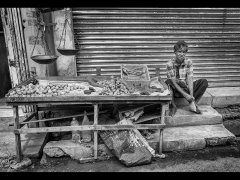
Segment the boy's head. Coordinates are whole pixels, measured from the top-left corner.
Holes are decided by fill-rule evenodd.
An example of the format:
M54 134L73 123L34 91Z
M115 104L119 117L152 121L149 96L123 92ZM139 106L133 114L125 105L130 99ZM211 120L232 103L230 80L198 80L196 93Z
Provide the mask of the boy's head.
M180 49L185 51L185 54L188 50L188 46L186 42L182 40L178 41L174 46L174 52L176 52L180 50Z
M183 61L185 58L185 54L186 54L188 50L188 46L186 42L182 40L178 41L174 46L174 52L176 56L177 59L181 61Z

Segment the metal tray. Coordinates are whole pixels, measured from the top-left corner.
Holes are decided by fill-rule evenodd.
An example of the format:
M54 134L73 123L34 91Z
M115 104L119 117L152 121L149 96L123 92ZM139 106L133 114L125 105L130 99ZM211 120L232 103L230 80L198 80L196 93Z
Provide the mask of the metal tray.
M58 48L57 51L61 54L67 56L76 55L77 54L79 50L77 49L62 49Z
M37 63L40 64L50 64L57 60L58 56L54 55L35 55L37 56L32 56L31 59Z

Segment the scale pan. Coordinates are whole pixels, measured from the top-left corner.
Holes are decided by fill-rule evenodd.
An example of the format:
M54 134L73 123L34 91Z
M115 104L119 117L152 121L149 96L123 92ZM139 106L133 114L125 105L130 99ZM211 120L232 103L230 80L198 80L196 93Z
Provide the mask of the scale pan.
M79 50L77 49L62 49L58 48L57 51L61 54L67 56L76 55L77 54Z
M40 64L50 64L54 62L59 57L55 55L35 55L37 56L32 56L31 59L37 63Z

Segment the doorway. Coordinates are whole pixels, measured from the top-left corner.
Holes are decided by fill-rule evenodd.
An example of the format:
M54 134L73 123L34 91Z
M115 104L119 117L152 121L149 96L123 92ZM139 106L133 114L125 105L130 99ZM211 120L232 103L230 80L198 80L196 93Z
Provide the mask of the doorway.
M3 98L8 91L12 88L10 74L9 69L7 56L7 52L5 40L4 35L3 26L1 18L0 19L0 98Z

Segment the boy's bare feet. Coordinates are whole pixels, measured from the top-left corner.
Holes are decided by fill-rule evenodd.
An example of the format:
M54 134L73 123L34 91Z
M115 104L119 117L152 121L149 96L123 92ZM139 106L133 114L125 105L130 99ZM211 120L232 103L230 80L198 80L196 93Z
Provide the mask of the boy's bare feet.
M196 106L196 113L198 114L202 114L201 110L199 109L197 105Z
M196 106L194 101L192 101L189 103L189 107L190 111L194 111L195 113L196 109Z
M189 103L189 109L192 113L193 112L197 114L201 114L201 112L195 102L196 101L193 101Z

